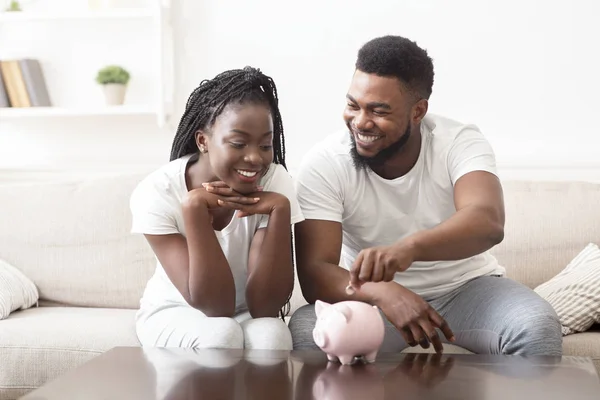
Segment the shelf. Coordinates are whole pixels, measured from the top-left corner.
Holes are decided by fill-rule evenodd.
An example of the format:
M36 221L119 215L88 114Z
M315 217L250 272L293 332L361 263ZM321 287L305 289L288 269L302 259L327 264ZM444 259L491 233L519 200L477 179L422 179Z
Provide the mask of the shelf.
M22 11L18 12L0 12L0 22L40 21L78 20L125 19L130 19L153 18L155 14L152 9L140 8L134 8L130 9L122 8L109 10L87 10L64 12L54 12L52 11L47 13Z
M148 106L124 105L122 106L104 106L84 108L39 107L17 108L0 108L0 120L39 117L82 117L105 116L156 116L156 110Z

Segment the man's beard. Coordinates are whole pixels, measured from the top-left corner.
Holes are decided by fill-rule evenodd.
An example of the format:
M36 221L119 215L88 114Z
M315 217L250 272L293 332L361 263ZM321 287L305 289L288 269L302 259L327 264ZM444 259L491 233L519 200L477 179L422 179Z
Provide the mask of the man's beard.
M409 123L404 133L398 140L382 150L372 157L365 157L360 155L357 150L357 147L354 135L350 130L350 134L352 145L350 152L352 157L355 168L359 170L369 167L374 167L381 166L390 159L402 150L410 138L411 128Z

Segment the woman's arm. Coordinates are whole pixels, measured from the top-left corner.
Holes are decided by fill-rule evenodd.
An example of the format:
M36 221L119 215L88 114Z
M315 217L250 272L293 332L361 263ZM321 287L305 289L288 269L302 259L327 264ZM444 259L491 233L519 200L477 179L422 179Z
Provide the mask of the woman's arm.
M250 248L248 266L249 273L246 290L246 301L252 318L267 317L276 317L278 312L284 305L293 289L294 272L293 267L291 244L291 222L290 201L284 196L278 195L270 213L267 227L257 231L254 237Z
M168 276L187 302L193 307L201 311L209 317L232 317L235 310L235 287L232 273L214 232L206 201L199 196L190 196L183 204L183 214L187 238L179 234L159 235L145 235L149 243Z

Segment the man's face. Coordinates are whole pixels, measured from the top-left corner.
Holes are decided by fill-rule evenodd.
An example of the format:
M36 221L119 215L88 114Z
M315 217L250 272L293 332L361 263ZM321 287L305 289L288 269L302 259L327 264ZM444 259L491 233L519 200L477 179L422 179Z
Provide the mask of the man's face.
M364 167L370 165L380 165L399 152L406 143L410 135L411 125L410 117L411 113L411 95L404 90L398 79L391 77L383 77L356 70L347 95L347 104L344 111L343 117L350 133L353 146L351 151L356 167Z

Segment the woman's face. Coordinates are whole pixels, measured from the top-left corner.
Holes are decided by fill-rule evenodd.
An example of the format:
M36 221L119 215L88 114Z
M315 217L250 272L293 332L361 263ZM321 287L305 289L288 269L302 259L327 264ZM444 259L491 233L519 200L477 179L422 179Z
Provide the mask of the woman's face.
M202 156L208 156L212 171L218 178L236 191L245 194L255 192L260 179L266 172L273 160L273 123L270 109L264 104L230 104L224 108L223 112L217 117L214 124L208 132L199 132L196 137L197 145L204 144L208 151Z

